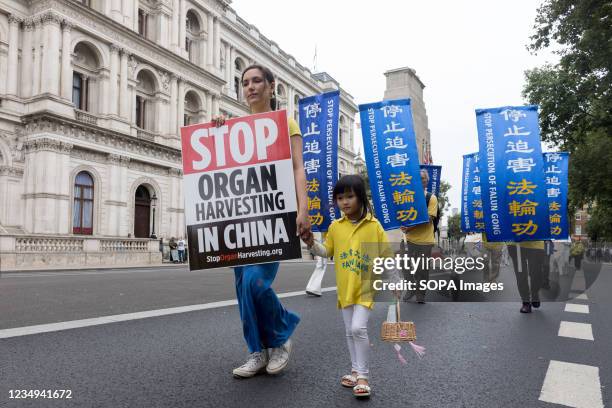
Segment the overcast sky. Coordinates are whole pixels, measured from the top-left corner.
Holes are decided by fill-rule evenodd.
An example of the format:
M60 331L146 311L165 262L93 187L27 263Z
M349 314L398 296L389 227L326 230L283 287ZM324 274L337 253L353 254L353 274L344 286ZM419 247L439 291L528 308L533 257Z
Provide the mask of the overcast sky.
M361 2L338 0L285 1L279 0L233 0L231 5L241 17L258 28L262 34L271 39L303 65L312 69L315 44L317 49L317 71L328 71L359 104L382 100L385 87L384 71L407 66L414 69L425 85L424 98L431 134L433 163L442 165L442 179L451 183L450 199L452 207L460 208L462 155L478 151L475 109L508 105L524 105L521 94L525 70L557 59L550 53L533 56L526 49L541 0L517 0L513 2L492 0L466 1L387 1ZM361 147L361 131L356 131L356 148Z

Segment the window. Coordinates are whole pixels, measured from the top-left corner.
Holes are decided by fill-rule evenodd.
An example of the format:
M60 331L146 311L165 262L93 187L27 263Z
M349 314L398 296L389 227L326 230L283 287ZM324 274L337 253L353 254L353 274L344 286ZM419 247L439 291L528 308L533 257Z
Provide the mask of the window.
M146 111L146 100L142 96L138 95L136 97L136 126L142 129L145 129Z
M190 121L190 116L188 114L184 114L183 121L183 126L187 126L191 124Z
M575 217L576 221L581 221L581 213L579 212L577 212Z
M81 110L88 111L89 109L87 101L88 87L88 81L82 74L75 72L73 75L72 100L76 108Z
M234 89L236 93L236 97L238 101L241 101L241 89L240 78L236 77L234 79Z
M73 219L73 234L91 235L93 232L93 210L94 186L93 179L89 173L85 172L81 172L76 175L74 190Z
M191 38L186 38L185 41L185 48L188 54L188 58L190 62L194 62L195 64L195 56L193 52L193 40L189 39Z
M147 21L147 14L141 9L139 9L138 12L138 33L146 37L147 35L147 30L148 26Z

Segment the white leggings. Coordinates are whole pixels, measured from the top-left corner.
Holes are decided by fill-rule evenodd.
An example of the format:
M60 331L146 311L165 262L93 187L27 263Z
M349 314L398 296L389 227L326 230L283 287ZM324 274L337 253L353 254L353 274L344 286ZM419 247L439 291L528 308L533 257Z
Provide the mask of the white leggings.
M367 323L371 310L361 305L352 305L342 309L342 313L346 331L346 336L352 364L352 371L356 372L360 375L367 376L369 372L369 340L367 330Z

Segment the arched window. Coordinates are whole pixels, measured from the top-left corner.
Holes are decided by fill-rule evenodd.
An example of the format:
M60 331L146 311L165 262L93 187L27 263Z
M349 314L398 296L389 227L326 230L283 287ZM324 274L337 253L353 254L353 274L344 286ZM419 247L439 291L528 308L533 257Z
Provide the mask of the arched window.
M239 102L243 101L242 94L242 88L241 79L242 73L245 67L240 58L237 58L234 62L235 73L234 82L234 90L236 93L236 97Z
M96 113L97 109L97 102L96 98L100 95L97 91L98 87L98 79L101 66L100 60L95 50L88 44L84 42L80 42L75 46L72 63L73 70L72 87L72 101L76 109Z
M294 119L295 121L299 121L299 100L301 99L300 95L296 94L294 98Z
M199 45L202 40L201 35L202 31L199 19L193 10L189 10L186 15L186 29L185 48L187 52L189 61L195 64L201 63L203 56L199 55Z
M83 171L78 173L75 179L74 192L73 215L73 234L91 235L93 231L94 184L92 176L87 172Z
M339 123L339 146L344 146L346 133L347 133L346 121L344 116L340 116Z
M203 118L201 114L202 109L202 105L198 96L194 91L190 91L186 93L184 103L184 126L195 124L200 122Z
M279 110L286 109L287 109L287 93L284 86L280 83L278 83L277 86L276 92L277 106Z
M145 130L154 130L155 119L154 116L154 105L156 96L157 88L156 80L152 73L146 70L141 70L137 76L137 82L135 104L135 123L138 128Z

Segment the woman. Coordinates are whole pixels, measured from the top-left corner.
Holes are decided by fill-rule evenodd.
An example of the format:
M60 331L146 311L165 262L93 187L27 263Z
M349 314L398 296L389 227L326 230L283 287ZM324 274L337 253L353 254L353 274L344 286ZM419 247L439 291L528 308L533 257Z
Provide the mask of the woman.
M280 373L287 365L292 348L290 337L300 320L299 316L285 309L271 287L279 266L278 262L263 264L234 267L236 290L240 315L243 325L243 334L251 354L245 364L233 370L233 376L241 378L249 378L264 370L270 374ZM275 88L275 80L271 70L256 64L248 67L242 72L242 84L243 94L252 114L268 112L276 109ZM298 209L296 222L298 235L304 240L312 236L307 207L306 178L302 159L302 140L298 124L292 118L288 118L289 132L291 139L292 158ZM217 127L223 125L226 119L222 116L213 119Z

